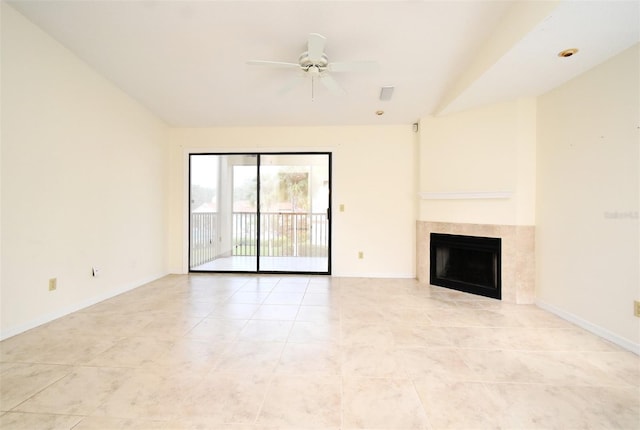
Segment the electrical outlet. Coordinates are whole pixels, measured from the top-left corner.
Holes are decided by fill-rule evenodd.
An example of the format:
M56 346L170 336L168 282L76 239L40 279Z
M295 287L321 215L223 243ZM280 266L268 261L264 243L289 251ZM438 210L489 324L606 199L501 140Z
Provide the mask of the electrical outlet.
M360 251L358 253L358 259L363 259L364 257L363 253L364 252Z
M636 300L635 302L634 300L634 314L636 317L640 317L640 300Z
M48 290L51 291L55 291L57 288L57 278L51 278L50 280L49 278Z

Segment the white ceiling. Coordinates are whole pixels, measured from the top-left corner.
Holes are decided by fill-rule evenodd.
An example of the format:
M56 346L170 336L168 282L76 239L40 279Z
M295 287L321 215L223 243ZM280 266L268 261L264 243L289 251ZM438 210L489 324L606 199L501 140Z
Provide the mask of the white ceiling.
M484 104L542 94L640 41L640 2L634 1L466 1L122 1L14 1L10 4L171 126L194 127L220 126L409 124L427 115L451 113ZM380 66L377 71L333 74L347 94L339 97L318 86L312 102L309 82L282 94L278 93L297 72L289 70L247 66L247 60L272 60L296 63L299 54L305 50L307 37L312 31L327 37L326 51L330 61L375 60ZM391 101L379 101L380 86L396 87ZM580 48L579 54L567 59L558 58L557 53L567 48ZM529 18L530 26L520 25L517 16ZM375 116L377 109L386 111L383 116Z

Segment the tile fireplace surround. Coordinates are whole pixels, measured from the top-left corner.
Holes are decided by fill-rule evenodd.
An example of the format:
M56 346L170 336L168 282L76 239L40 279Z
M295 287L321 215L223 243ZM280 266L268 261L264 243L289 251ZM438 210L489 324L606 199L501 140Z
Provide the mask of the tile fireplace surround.
M502 300L509 303L528 304L534 303L535 293L535 226L495 225L417 221L417 275L419 281L429 283L430 273L430 233L435 233L502 238Z

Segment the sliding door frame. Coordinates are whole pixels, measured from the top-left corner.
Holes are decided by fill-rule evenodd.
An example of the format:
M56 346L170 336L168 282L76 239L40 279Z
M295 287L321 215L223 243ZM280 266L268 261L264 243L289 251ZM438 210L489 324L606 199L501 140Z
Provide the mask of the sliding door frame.
M332 271L332 177L332 152L328 151L317 151L309 152L301 151L265 152L188 152L188 168L187 183L188 181L187 206L188 230L187 234L188 240L188 246L187 250L188 256L188 273L241 273L264 274L290 274L313 275L331 275ZM293 271L261 270L260 266L261 232L261 224L260 220L261 214L261 194L260 189L261 185L260 181L261 157L273 155L292 155L296 156L313 155L326 155L328 167L328 191L327 226L328 230L327 237L327 271ZM192 229L192 209L191 205L192 193L192 156L208 156L206 155L219 156L231 156L235 155L244 156L256 156L256 220L256 270L195 270L191 267Z

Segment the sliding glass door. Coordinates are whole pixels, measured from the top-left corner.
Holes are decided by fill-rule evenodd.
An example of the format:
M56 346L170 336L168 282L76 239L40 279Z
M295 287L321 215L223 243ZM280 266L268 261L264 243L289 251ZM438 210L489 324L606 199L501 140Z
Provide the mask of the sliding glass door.
M258 156L249 154L191 154L190 159L190 219L189 268L193 271L257 271L257 258L250 258L257 248L257 194Z
M190 184L189 271L288 273L330 273L330 209L331 153L257 153L253 154L191 154L189 158Z
M305 272L328 272L329 257L329 154L265 154L260 156L260 243L259 268L264 271Z

